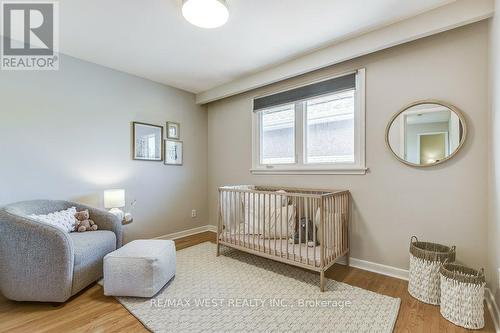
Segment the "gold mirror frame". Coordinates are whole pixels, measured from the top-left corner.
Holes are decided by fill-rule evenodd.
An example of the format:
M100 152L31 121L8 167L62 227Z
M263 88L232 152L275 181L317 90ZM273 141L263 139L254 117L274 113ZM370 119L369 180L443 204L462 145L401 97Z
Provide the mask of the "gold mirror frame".
M385 135L385 139L386 145L394 157L401 162L407 165L414 167L424 168L431 167L441 164L449 160L455 156L459 152L463 146L467 138L467 125L466 120L463 113L459 109L452 105L448 103L437 100L429 99L427 100L423 100L417 101L407 105L395 114L391 118L386 128ZM423 104L435 104L440 105L449 109L454 112L458 116L460 121L462 125L462 138L458 146L455 151L445 158L435 163L422 165L409 162L405 160L396 154L393 150L390 144L389 139L389 131L391 126L398 116L407 110L411 108Z

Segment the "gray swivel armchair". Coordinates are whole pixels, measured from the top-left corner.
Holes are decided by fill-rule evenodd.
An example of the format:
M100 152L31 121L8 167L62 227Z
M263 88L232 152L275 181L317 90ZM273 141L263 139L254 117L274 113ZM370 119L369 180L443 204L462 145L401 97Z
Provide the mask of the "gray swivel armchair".
M63 302L102 276L103 268L103 257L121 246L122 240L122 230L121 221L115 216L106 211L67 201L36 200L11 204L0 208L0 290L4 296L11 300L22 301ZM76 207L78 211L88 209L91 217L99 227L98 231L80 233L78 232L67 233L53 226L30 218L30 214L45 214L66 209L72 207Z

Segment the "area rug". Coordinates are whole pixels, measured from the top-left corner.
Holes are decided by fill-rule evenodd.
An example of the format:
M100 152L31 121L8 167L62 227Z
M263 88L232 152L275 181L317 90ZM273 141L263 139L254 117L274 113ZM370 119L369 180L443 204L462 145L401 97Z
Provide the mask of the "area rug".
M152 332L329 332L392 332L400 306L400 299L385 296L327 278L325 293L319 291L319 275L302 269L224 247L219 257L215 257L216 245L206 242L177 252L177 267L176 276L154 297L150 299L127 297L118 297L119 302Z

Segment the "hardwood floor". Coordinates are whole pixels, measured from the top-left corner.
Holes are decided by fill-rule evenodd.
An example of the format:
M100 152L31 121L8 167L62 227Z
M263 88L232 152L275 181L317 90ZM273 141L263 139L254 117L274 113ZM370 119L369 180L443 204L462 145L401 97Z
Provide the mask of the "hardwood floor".
M10 302L0 295L0 332L147 332L140 322L134 317L112 297L104 297L101 286L94 284L81 292L63 305L57 307L44 303L32 303ZM407 292L407 282L402 280L341 265L336 265L327 272L327 277L358 287L401 299L401 306L394 332L467 332L467 330L457 327L442 318L439 312L439 307L424 304L412 298ZM176 248L180 249L207 241L215 242L215 234L210 231L176 240ZM494 332L493 322L486 310L486 327L480 332Z

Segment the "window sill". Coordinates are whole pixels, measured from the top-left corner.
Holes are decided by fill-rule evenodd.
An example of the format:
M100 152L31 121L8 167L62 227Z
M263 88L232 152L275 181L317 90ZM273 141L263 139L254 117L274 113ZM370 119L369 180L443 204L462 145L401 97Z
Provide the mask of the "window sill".
M253 168L255 169L250 169L250 172L255 175L364 175L368 170L368 168L329 169L275 169L271 168L267 169L257 169Z

